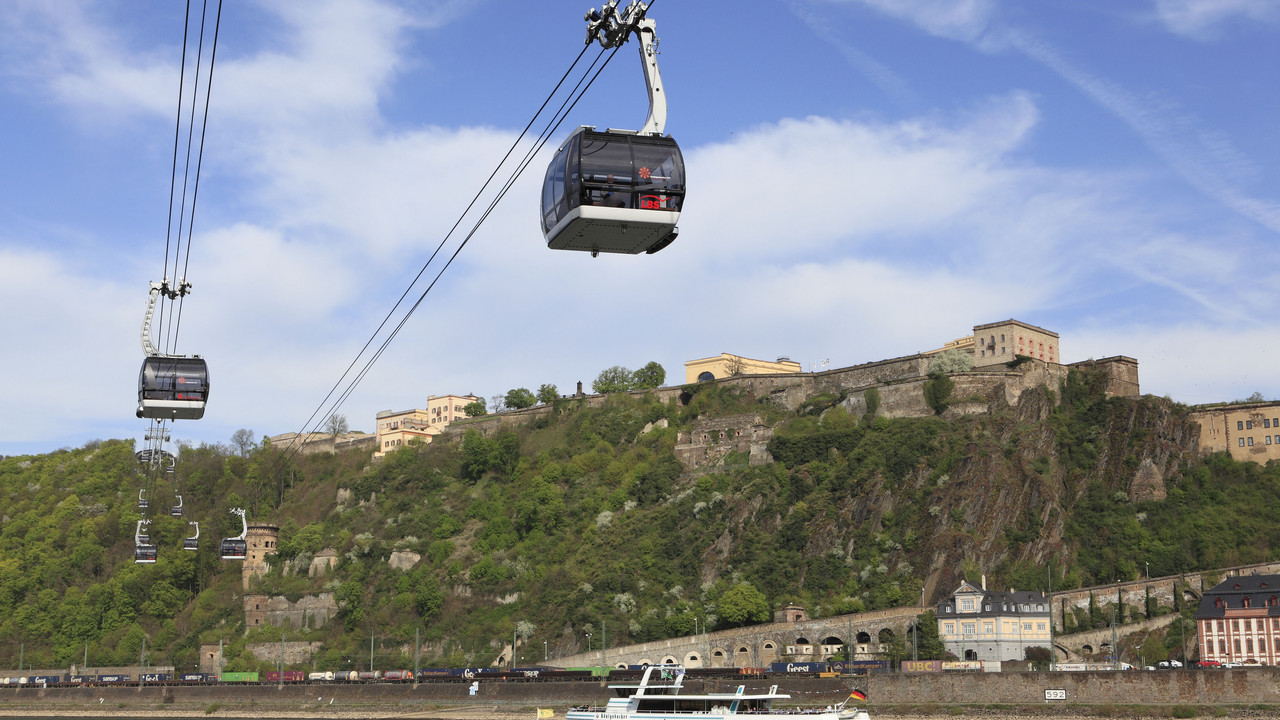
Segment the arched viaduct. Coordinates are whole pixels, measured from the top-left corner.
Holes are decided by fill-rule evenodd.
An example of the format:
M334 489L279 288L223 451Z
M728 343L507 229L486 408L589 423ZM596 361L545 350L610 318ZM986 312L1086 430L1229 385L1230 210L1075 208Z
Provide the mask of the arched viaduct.
M798 662L823 661L842 651L847 643L852 646L854 660L880 659L897 638L909 642L909 630L920 614L934 608L928 607L908 607L818 619L801 619L712 632L706 634L596 650L548 660L549 665L561 667L605 666L616 667L642 664L679 663L689 667L762 667L774 662Z

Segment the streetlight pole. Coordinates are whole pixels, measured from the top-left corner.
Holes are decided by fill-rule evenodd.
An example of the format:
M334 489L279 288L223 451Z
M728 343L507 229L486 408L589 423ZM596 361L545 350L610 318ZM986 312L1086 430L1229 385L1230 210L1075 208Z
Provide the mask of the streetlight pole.
M548 654L547 641L543 640L544 650L544 664L548 659Z

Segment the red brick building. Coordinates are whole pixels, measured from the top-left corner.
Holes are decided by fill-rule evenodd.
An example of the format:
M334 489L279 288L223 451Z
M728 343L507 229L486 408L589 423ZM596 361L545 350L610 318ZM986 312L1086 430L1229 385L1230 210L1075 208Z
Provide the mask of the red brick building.
M1280 665L1280 575L1249 575L1229 578L1203 594L1196 615L1201 660L1252 665Z

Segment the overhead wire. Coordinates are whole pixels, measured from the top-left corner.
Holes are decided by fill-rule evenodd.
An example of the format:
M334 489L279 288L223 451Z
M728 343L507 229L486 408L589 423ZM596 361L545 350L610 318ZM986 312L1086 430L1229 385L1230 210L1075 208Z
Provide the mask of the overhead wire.
M183 284L188 276L195 214L207 127L212 84L220 26L222 0L218 0L207 74L203 89L200 80L203 63L203 47L206 36L208 0L202 2L193 81L190 85L191 97L189 110L186 105L186 80L192 13L191 0L186 0L177 107L175 114L175 125L162 279L168 286L168 292L177 292L179 300L175 311L173 299L163 291L157 299L160 315L156 324L160 336L157 345L159 352L169 355L176 354L185 289ZM167 474L164 446L169 438L166 419L152 419L147 433L148 459L143 490L148 503L156 502L161 476ZM192 169L192 150L197 108L202 89L204 98L204 106L200 123L200 140L193 176ZM183 179L180 193L177 179L184 111L188 115L186 152L183 158ZM179 493L176 472L173 476L175 496ZM188 207L188 187L192 189Z
M186 279L189 268L190 253L193 242L193 229L202 167L203 155L208 123L208 117L220 24L222 0L218 1L210 58L208 76L205 89L205 100L201 125L200 141L197 154L195 175L192 192L190 213L188 218L186 248L183 258L182 278ZM179 301L177 320L172 338L175 345L181 324L181 314L186 294L181 294ZM202 53L205 19L205 14L202 10L200 50L197 55L198 60ZM192 126L194 123L194 108L195 104L193 95L192 118ZM199 85L199 73L197 68L196 84ZM176 275L177 258L175 254L175 273Z
M604 51L598 54L534 142L532 148L519 162L516 169L508 179L446 263L416 301L408 310L326 412L326 406L395 314L398 309L478 202L498 174L568 78L590 46L585 44L580 52L517 137L409 285L328 393L301 428L299 435L306 436L309 427L313 432L344 403L420 305L442 275L528 165L537 152L542 148L616 52L617 47L599 68L591 75ZM294 457L301 445L296 442L286 460ZM583 82L589 74L591 78L583 88Z

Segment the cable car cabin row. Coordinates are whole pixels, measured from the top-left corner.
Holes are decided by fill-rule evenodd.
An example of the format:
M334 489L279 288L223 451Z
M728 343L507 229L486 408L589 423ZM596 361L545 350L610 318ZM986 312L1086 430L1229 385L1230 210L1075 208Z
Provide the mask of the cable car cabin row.
M585 251L633 254L657 252L672 242L677 234L676 226L685 194L685 171L681 152L673 138L619 131L600 132L585 126L580 128L561 146L548 169L543 188L542 207L542 225L549 248Z
M169 357L151 356L144 360L139 376L138 407L137 414L138 418L167 419L199 419L203 417L209 389L207 362L200 357Z
M140 544L135 547L135 556L134 560L135 564L153 564L157 561L158 555L158 551L157 546L149 544Z

